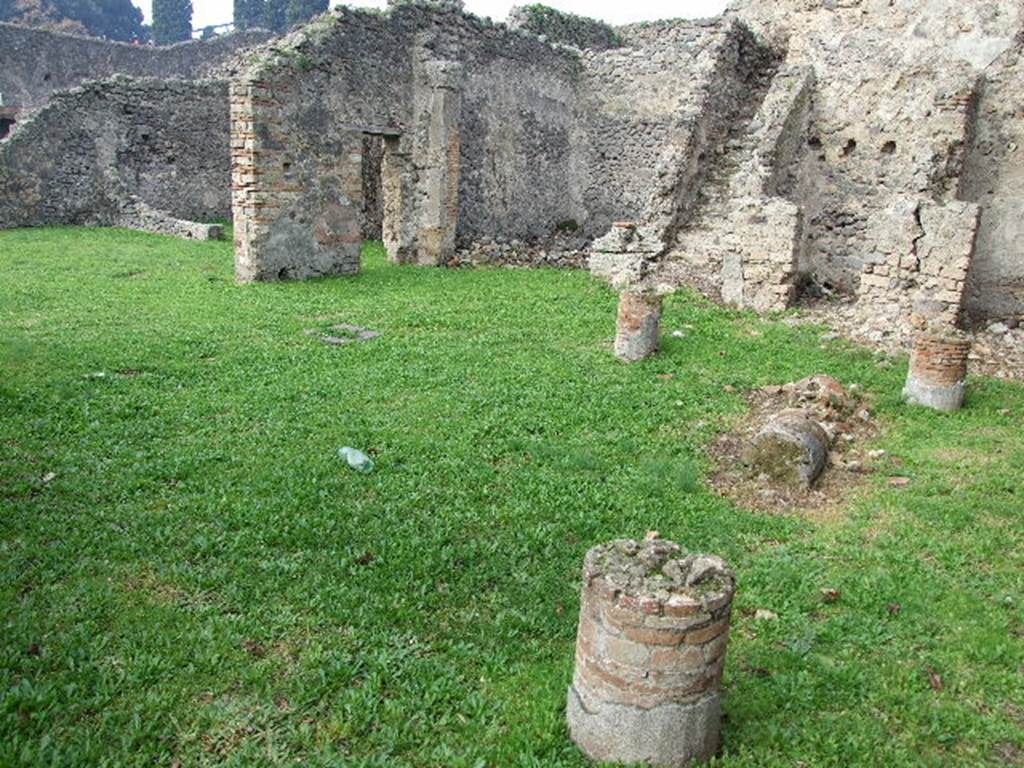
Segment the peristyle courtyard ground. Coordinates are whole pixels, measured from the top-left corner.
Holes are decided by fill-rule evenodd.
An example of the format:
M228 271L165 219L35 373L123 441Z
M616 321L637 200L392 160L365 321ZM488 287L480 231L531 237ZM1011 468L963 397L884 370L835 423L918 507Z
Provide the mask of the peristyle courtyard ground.
M582 556L595 543L656 531L692 550L721 554L740 579L725 678L725 747L720 766L1010 766L1024 763L1024 386L974 376L965 410L951 416L905 406L899 398L907 361L822 337L823 329L723 309L689 293L666 300L662 354L637 365L622 365L611 353L617 296L584 272L490 268L445 270L389 265L379 244L367 245L361 275L296 283L236 285L230 243L184 241L117 230L59 228L0 232L0 766L584 766L564 725L565 694L572 670ZM745 417L747 391L820 373L863 386L880 426L869 475L826 513L749 511L710 490L710 443ZM380 332L379 338L342 345L323 344L319 333L343 322ZM345 444L370 452L377 467L368 475L352 472L336 454Z

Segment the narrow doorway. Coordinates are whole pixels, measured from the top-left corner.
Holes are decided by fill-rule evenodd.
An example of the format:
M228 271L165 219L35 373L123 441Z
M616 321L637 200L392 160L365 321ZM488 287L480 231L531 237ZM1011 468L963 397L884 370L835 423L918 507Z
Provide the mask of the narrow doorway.
M385 147L383 135L367 133L363 135L362 150L362 232L365 240L381 240L383 236L384 208L383 199L383 164Z

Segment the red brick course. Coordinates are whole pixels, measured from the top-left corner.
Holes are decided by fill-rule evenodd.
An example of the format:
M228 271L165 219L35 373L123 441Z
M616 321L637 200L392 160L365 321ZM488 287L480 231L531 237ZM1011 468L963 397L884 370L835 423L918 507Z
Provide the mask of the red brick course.
M968 357L970 350L970 341L965 338L924 333L916 336L910 366L911 376L924 383L935 386L952 386L963 382L967 375Z
M648 590L646 584L626 583L619 573L603 574L601 558L590 553L585 564L573 686L582 700L591 704L605 702L648 710L666 703L689 703L718 691L725 658L734 586L731 576L707 586L686 587L684 582L693 572L685 571L693 557L684 560L675 546L661 541L661 560L655 560L653 570L664 567L666 572L674 574L675 582L658 574L658 589ZM685 564L672 572L671 559ZM716 559L704 558L704 562L722 563Z

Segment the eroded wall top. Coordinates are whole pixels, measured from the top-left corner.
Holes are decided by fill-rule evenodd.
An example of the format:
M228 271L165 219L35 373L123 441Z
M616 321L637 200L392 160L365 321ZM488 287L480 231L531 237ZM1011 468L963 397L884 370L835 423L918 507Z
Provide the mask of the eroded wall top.
M4 23L0 23L0 93L3 97L3 105L21 110L33 110L43 107L55 93L75 87L87 81L107 78L116 75L156 78L170 78L190 80L229 74L231 61L241 50L265 41L270 37L269 33L257 30L223 36L209 41L194 41L163 47L127 44Z

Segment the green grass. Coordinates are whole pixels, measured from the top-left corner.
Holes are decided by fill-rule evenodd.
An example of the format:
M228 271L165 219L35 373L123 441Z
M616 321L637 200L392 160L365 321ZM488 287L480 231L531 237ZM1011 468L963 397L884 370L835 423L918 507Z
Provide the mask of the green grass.
M627 367L610 355L616 296L584 273L493 269L462 271L389 266L373 247L359 277L242 287L233 283L230 244L189 242L116 230L53 229L0 232L0 766L166 766L584 766L565 732L563 704L571 672L581 561L590 545L654 529L694 550L714 551L732 561L741 579L728 662L724 766L1006 765L1024 739L1024 496L1024 387L972 379L969 408L951 417L899 403L905 362L818 340L820 330L767 322L680 294L666 301L665 331L691 326L655 359ZM744 511L708 491L706 446L744 413L743 389L821 372L864 385L888 429L878 443L891 457L837 519L822 522ZM332 348L304 330L350 322L384 333L373 341ZM343 444L374 452L375 473L357 475L336 455ZM839 602L823 603L823 587L842 590ZM909 487L891 487L886 474L911 477ZM754 621L759 607L777 612L777 621Z

